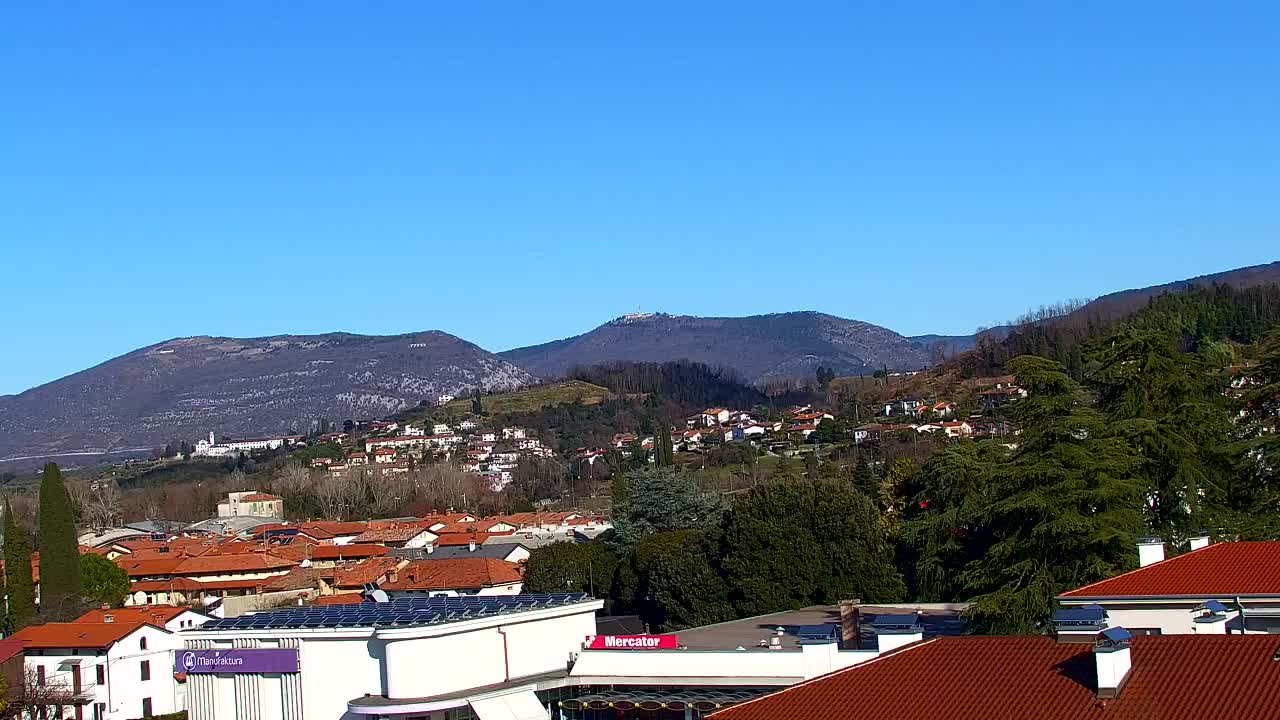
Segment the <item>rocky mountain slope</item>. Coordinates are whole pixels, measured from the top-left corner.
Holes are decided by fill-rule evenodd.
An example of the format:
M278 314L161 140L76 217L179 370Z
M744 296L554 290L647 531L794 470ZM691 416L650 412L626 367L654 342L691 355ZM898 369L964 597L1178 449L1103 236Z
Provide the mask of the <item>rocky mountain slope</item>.
M745 381L757 383L774 378L812 376L819 365L831 368L839 374L870 373L887 365L890 369L923 367L930 361L925 347L883 327L815 312L794 312L743 317L700 317L659 314L638 314L621 317L579 336L504 352L498 355L542 378L562 377L570 368L617 360L664 361L686 359L735 370Z
M473 387L497 390L515 389L534 380L529 373L468 342L440 331L394 336L369 336L340 333L311 336L281 336L245 339L210 337L178 338L134 351L89 369L13 396L0 396L0 459L21 455L50 454L154 446L172 439L195 439L210 431L241 438L305 429L321 416L340 423L343 419L382 417L443 393L457 393Z

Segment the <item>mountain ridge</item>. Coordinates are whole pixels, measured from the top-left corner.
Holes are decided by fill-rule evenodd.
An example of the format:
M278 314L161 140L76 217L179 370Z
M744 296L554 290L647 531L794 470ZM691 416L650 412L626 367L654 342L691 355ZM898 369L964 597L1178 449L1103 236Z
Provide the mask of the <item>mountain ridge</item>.
M892 369L924 367L930 361L924 348L892 330L862 321L847 319L811 310L735 317L692 316L661 313L634 313L615 318L577 336L505 351L497 354L543 379L562 376L573 368L617 360L650 361L689 360L736 371L746 382L759 383L773 379L811 376L820 365L844 374L871 372L887 365Z
M463 339L437 330L384 336L339 332L316 335L276 335L248 338L201 335L172 338L126 353L84 370L13 395L0 396L0 460L15 454L55 454L82 451L106 452L126 446L160 444L172 439L198 437L209 431L239 436L303 429L318 418L381 417L424 400L473 388L509 390L534 382L532 375Z

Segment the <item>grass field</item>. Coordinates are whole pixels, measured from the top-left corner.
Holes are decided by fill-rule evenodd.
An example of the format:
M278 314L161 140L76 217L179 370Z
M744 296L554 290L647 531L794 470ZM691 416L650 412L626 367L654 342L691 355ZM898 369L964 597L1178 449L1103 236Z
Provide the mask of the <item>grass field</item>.
M599 403L609 396L610 392L607 388L582 381L573 380L564 382L533 387L517 391L492 395L482 396L481 401L485 413L492 415L534 411L544 407L577 402L588 405ZM460 398L450 403L447 407L459 413L470 412L472 405L471 398Z

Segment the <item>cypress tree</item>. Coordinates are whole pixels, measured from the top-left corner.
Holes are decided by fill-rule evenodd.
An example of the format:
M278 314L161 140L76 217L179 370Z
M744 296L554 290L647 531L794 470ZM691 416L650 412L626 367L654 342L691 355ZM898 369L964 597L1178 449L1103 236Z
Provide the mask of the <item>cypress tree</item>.
M82 581L73 508L57 464L49 463L44 467L40 491L39 530L40 553L41 601L42 614L51 617L60 617L74 609L82 593Z
M26 626L35 614L34 591L31 563L32 546L26 530L16 523L7 497L3 509L4 545L3 550L6 586L8 594L8 624L14 629Z

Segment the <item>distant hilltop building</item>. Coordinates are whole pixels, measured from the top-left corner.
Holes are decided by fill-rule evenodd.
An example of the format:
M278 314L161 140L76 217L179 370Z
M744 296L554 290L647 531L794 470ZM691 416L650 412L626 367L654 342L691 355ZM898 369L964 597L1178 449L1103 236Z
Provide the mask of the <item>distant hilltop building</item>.
M228 493L227 500L218 502L218 516L222 518L244 516L282 520L284 516L282 498L275 495L260 492L256 490Z
M216 443L214 433L210 432L207 440L203 439L197 442L193 451L194 456L216 457L258 450L275 450L283 446L292 446L304 438L300 435L294 435L236 441L227 441L220 444Z

